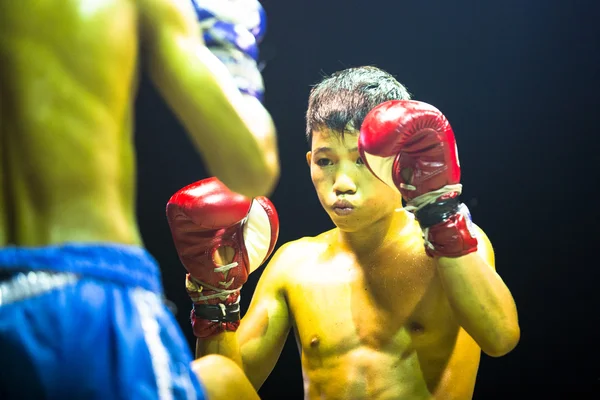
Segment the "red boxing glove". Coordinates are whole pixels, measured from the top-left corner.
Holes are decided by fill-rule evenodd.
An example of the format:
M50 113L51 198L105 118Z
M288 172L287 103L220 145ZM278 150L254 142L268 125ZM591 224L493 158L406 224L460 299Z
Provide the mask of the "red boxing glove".
M236 331L240 320L239 303L240 289L247 280L249 274L258 268L272 253L279 234L279 223L277 213L272 203L265 197L258 197L253 200L231 191L216 178L209 178L186 186L173 195L167 204L167 217L177 252L182 263L189 273L186 277L186 288L194 304L191 319L195 336L203 338L225 331ZM234 252L233 258L229 264L219 265L214 261L218 249L225 246L232 248Z
M462 188L460 184L460 168L454 134L449 122L439 110L426 103L410 100L392 100L381 104L372 109L365 118L361 127L359 139L359 151L365 163L374 175L390 186L398 188L407 204L406 209L414 213L424 232L427 254L431 256L459 257L477 250L477 240L474 234L468 208L458 200Z

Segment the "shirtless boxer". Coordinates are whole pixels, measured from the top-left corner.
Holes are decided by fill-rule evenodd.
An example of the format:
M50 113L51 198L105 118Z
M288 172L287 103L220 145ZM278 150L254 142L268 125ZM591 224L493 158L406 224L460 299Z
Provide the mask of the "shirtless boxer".
M142 51L151 78L189 134L210 171L236 191L252 196L270 193L278 177L278 161L274 129L270 116L261 104L262 82L255 58L264 16L257 1L193 3L189 0L0 0L0 352L3 365L0 374L0 398L97 398L101 399L202 398L203 392L190 368L191 354L178 326L162 300L161 278L155 261L143 248L135 216L135 162L132 120ZM228 360L218 356L199 361L194 368L208 371L202 379L208 395L237 388L251 398L257 395L247 381L225 387L211 386L210 372L217 369L223 377L237 373Z
M493 249L483 230L471 224L466 207L459 202L460 172L453 132L442 113L428 104L409 100L407 90L390 75L372 66L344 70L325 79L311 90L307 115L307 134L312 146L306 157L319 200L336 227L315 237L306 237L283 245L275 254L260 277L247 313L240 321L236 304L245 276L240 270L251 271L256 267L243 256L247 248L269 247L269 235L260 239L243 231L248 222L237 211L234 195L222 186L218 203L216 194L198 190L194 199L183 202L177 193L168 205L172 233L183 264L188 268L188 291L195 301L192 322L197 341L197 356L213 353L225 355L240 364L255 387L259 389L272 370L291 329L300 349L306 399L468 399L472 398L481 351L495 358L507 354L516 346L520 335L516 307L508 288L495 270ZM203 227L209 222L197 217L204 214L230 216L219 220L212 231ZM211 240L193 240L192 233L201 231ZM223 265L229 268L227 277L219 275ZM230 246L236 250L232 263ZM213 260L205 257L214 252Z

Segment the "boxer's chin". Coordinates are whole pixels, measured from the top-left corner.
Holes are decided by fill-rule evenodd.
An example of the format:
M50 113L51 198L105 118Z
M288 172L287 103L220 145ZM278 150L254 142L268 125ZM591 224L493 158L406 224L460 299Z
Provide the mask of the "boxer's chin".
M351 212L347 212L347 210L332 210L328 211L328 213L330 218L337 228L345 232L355 232L360 230L367 226L372 222L372 218L367 215L361 215L360 211L354 208Z

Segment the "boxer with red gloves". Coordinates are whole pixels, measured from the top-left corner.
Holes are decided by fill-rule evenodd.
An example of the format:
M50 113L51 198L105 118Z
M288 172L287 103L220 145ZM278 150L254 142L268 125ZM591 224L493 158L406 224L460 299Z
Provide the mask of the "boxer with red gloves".
M172 196L167 205L167 215L173 238L180 260L188 272L186 279L186 289L194 303L191 318L194 334L199 338L209 337L224 331L235 331L239 325L240 315L239 301L241 288L247 280L249 274L261 265L272 252L278 237L279 225L277 213L272 203L265 197L261 196L251 199L231 191L216 178L209 178L184 187ZM233 249L233 257L224 265L217 263L221 250Z
M454 133L446 117L434 107L428 104L412 100L391 100L375 107L366 117L361 127L358 148L362 158L367 166L377 177L390 186L398 189L406 203L405 209L413 212L423 231L427 254L433 256L457 257L468 254L477 250L477 240L471 226L470 215L467 207L458 200L461 192L460 177L460 169Z
M318 235L289 242L277 250L261 274L248 310L236 328L197 339L197 356L214 352L229 357L240 365L255 388L259 388L274 367L289 332L294 332L301 356L306 399L468 399L472 397L481 351L498 358L515 348L520 334L515 304L507 287L495 270L493 249L483 230L471 223L466 208L460 204L460 172L454 135L446 119L438 110L424 103L411 101L407 90L389 74L372 66L346 69L324 79L311 90L307 114L307 134L311 147L306 157L318 199L335 227ZM195 212L210 220L194 222L193 228L180 227L183 232L193 232L216 221L219 230L246 216L247 202L242 209L232 206L217 208L221 201L201 201L202 209ZM205 237L185 238L173 233L181 254L213 254L216 245L207 245ZM207 297L213 295L216 282L230 282L212 275L221 263L202 261L204 275L197 280L211 281ZM181 258L193 277L200 272L185 257ZM232 214L226 221L221 221L223 209ZM226 303L234 301L219 287ZM184 250L195 244L198 248L188 253ZM261 241L266 248L271 235Z

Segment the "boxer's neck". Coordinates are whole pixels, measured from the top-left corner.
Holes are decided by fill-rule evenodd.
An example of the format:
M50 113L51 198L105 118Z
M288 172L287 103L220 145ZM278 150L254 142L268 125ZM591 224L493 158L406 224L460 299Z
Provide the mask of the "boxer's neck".
M383 218L357 231L350 232L339 230L339 234L338 239L341 246L346 248L360 257L364 256L375 255L386 248L390 244L395 242L403 230L412 224L413 220L410 214L403 209L399 209Z

